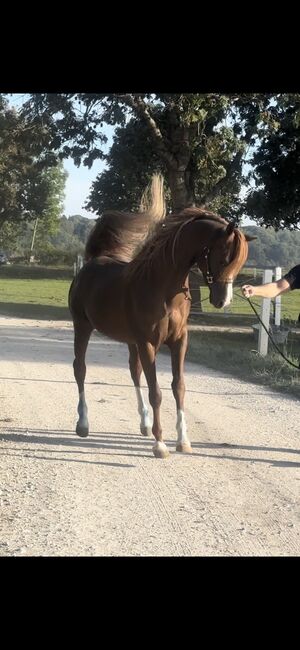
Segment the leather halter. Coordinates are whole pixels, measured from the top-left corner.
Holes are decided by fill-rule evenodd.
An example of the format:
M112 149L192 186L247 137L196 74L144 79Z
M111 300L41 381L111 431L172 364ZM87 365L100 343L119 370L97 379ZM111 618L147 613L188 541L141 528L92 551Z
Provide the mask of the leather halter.
M204 247L203 251L204 255L204 259L206 260L206 271L202 272L205 277L207 284L210 285L218 281L219 280L215 279L211 271L210 272L209 257L211 251L208 247ZM232 284L233 280L226 280L225 279L224 284Z

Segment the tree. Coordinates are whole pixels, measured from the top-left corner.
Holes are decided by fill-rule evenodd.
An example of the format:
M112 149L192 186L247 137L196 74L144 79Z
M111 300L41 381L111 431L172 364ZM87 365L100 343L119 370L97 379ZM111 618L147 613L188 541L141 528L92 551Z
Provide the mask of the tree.
M61 162L56 167L52 167L41 171L39 181L39 194L38 203L35 208L36 220L36 226L38 220L38 227L36 230L36 247L41 245L46 236L54 234L58 231L61 217L64 205L64 192L67 175Z
M78 254L83 255L86 241L95 221L91 219L78 215L74 215L68 218L63 215L58 220L57 226L53 233L53 222L49 232L47 228L39 230L39 221L34 244L34 252L37 259L43 264L67 264L72 267L75 260ZM13 258L28 259L34 232L34 224L37 222L22 222L16 228L11 228L11 224L5 224L2 230L0 230L0 249L4 249Z
M42 248L43 242L49 235L54 234L58 231L63 207L64 191L67 174L64 170L61 162L56 167L52 167L40 170L34 178L33 187L31 187L28 178L24 180L25 187L29 187L27 202L27 209L25 213L20 215L17 204L10 212L5 220L4 215L0 229L0 246L6 250L13 251L19 239L28 232L31 232L31 242L28 246L28 252L32 246L32 251ZM35 218L35 226L33 231L26 229L27 224L33 221Z
M97 157L112 161L109 171L105 172L98 188L102 203L107 198L120 206L139 191L141 182L149 169L161 170L166 176L170 191L172 208L178 210L187 206L207 203L212 208L225 205L227 216L238 215L243 163L248 150L253 145L264 110L268 106L270 98L264 95L220 95L212 93L202 94L33 94L25 105L24 116L41 120L51 135L50 150L58 151L61 158L71 156L77 166L82 162L89 167ZM101 129L105 123L119 126L114 147L109 155L103 153L103 146L107 140ZM122 154L126 159L126 140L129 148L132 166L127 168L119 154L119 165L115 167L118 146L122 144ZM128 195L124 194L125 182L129 177L133 168ZM90 204L95 207L96 194L90 196ZM97 193L97 186L92 189Z
M57 155L49 150L49 135L47 130L40 120L19 115L14 109L9 108L7 100L0 94L0 230L8 223L11 231L21 223L40 218L48 217L57 207L55 198L58 187L57 183L61 185L63 179L61 166L57 168L57 172L52 172L59 161Z
M261 224L272 226L276 229L287 227L291 229L298 228L300 220L300 94L285 94L276 96L274 103L264 114L265 128L261 134L260 142L252 157L253 170L250 174L255 181L256 187L249 192L245 205L247 214Z

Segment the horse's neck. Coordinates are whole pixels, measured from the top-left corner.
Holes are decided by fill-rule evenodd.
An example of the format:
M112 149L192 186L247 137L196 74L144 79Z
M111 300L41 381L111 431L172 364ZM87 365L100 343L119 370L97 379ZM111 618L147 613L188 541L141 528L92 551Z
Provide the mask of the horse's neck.
M145 292L151 292L152 297L156 300L163 300L177 291L181 291L184 286L188 286L188 275L191 267L197 257L205 246L209 246L219 226L213 222L196 220L184 225L175 240L170 240L169 244L160 259L149 265L147 272L140 277L135 279L138 284L143 286Z
M169 249L166 264L168 271L169 277L173 279L176 278L180 282L186 278L195 261L206 247L210 248L215 236L221 225L213 221L199 219L186 224L182 228L173 246Z

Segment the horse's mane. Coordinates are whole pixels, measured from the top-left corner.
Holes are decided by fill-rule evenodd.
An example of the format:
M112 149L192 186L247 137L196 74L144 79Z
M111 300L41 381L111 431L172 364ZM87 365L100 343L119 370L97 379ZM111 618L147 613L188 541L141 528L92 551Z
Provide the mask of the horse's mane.
M105 211L102 216L98 219L88 238L85 250L85 258L88 259L105 255L117 260L124 262L130 262L145 239L151 233L154 226L164 218L166 213L163 183L162 176L155 174L152 178L152 182L147 188L142 197L139 212Z
M175 254L176 246L181 230L188 224L197 220L207 220L212 221L224 228L228 225L227 221L219 215L203 208L192 207L183 210L177 214L169 214L163 223L158 223L153 231L152 231L144 242L142 247L135 257L130 263L125 271L127 278L131 280L136 277L141 277L148 274L150 269L154 267L161 268L161 263L166 261L166 251L170 250L173 262L175 262ZM241 268L247 257L248 247L245 237L236 227L234 230L235 236L231 263L226 266L219 280L223 280L232 275L235 270Z
M220 275L218 279L221 281L225 281L230 278L235 277L244 264L247 258L248 254L248 244L245 235L237 228L234 229L235 237L234 242L235 246L232 255L232 259L230 263L226 266Z

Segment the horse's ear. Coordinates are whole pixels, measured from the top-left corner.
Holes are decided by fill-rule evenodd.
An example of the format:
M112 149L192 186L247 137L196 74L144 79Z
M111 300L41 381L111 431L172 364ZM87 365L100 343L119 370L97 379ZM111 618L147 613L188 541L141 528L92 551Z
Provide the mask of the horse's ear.
M235 221L232 221L228 223L226 230L226 235L228 236L232 234L236 226L236 225Z
M234 221L230 221L232 222L229 222L225 231L227 236L231 235L234 230L237 226L236 222ZM254 240L258 238L255 236L251 236L247 234L245 234L245 238L247 242L253 241Z

